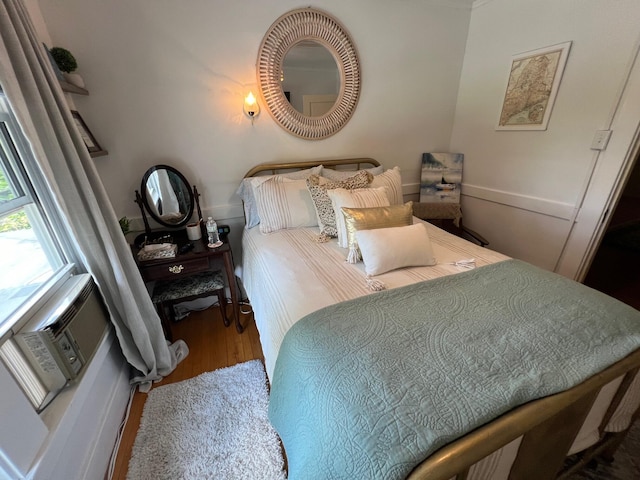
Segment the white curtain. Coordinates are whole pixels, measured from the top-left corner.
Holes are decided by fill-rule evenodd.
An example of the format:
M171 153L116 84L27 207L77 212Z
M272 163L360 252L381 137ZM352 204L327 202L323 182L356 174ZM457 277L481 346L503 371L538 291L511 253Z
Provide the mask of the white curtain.
M140 390L148 390L152 382L168 375L189 351L183 341L179 341L169 346L164 338L160 321L135 264L133 257L91 158L74 122L43 45L37 36L26 9L21 0L0 0L0 83L31 146L34 155L68 225L86 269L93 275L108 306L120 345L127 360L135 370L131 381L140 385Z

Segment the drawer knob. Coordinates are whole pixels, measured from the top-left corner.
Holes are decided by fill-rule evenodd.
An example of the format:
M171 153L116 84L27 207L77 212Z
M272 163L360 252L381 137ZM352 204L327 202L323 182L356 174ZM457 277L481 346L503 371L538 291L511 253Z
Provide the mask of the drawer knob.
M172 273L177 274L181 273L184 268L183 265L174 265L172 266L171 266L167 269Z

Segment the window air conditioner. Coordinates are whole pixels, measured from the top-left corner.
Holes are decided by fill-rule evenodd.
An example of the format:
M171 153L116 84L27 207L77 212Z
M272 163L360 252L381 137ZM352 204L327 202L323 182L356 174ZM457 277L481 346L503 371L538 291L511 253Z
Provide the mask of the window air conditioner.
M21 330L0 347L0 356L37 411L44 409L63 388L78 378L86 364L90 361L110 326L109 316L100 294L90 274L79 274L72 277L61 286L43 307L39 309Z

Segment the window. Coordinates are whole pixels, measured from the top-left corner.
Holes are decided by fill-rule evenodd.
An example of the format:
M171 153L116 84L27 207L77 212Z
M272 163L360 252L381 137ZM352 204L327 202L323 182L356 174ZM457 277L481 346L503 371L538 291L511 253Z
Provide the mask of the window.
M2 336L44 298L47 292L68 276L72 265L63 248L64 239L60 239L56 234L55 225L60 224L53 211L47 211L47 206L53 210L48 191L41 180L28 144L12 113L6 98L0 90L0 336ZM36 191L37 184L43 186Z

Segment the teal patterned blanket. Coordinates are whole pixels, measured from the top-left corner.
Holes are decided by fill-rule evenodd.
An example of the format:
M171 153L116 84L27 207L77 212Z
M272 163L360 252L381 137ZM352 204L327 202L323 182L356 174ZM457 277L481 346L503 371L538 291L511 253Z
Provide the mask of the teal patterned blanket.
M283 442L287 455L290 480L365 479L401 479L435 450L518 405L572 387L640 347L640 312L588 287L517 260L509 260L455 275L381 292L322 309L303 318L290 329L283 342L272 379L269 416Z

